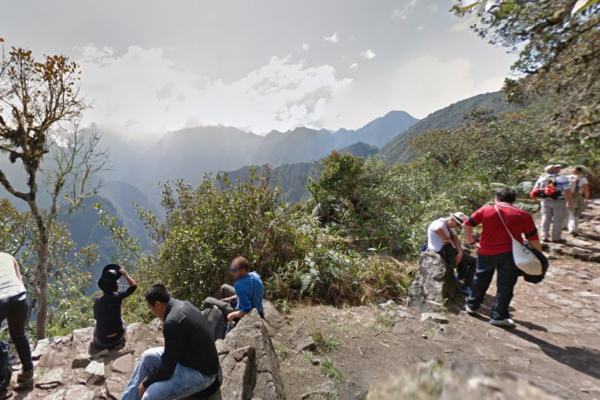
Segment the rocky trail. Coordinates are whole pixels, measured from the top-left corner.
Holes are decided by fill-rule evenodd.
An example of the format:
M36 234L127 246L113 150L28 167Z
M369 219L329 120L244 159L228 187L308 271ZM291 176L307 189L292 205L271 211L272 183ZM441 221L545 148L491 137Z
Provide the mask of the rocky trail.
M405 303L341 309L323 306L299 306L281 314L268 302L265 321L252 313L224 340L217 343L224 374L223 387L211 400L346 399L437 399L441 390L447 398L480 399L600 399L600 235L600 201L595 201L586 212L581 234L577 237L567 236L568 242L563 245L550 244L551 266L546 280L537 286L520 281L516 289L512 313L518 326L514 329L502 329L489 325L487 315L494 291L490 292L479 317L472 317L461 311L462 303L460 299L443 306L408 308ZM149 325L134 324L129 327L124 348L96 353L90 347L92 328L74 331L70 336L40 341L35 349L36 375L35 388L30 391L13 393L11 398L19 400L48 399L107 400L120 398L126 382L142 352L162 344L160 325L157 320Z

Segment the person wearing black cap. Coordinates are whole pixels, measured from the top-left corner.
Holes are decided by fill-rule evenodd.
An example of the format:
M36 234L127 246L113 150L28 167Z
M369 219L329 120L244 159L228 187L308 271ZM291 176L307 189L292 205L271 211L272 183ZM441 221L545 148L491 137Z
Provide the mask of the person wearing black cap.
M95 299L94 310L94 317L96 321L94 336L94 343L98 348L107 349L115 346L123 340L126 330L126 325L122 318L121 311L122 301L136 291L137 287L136 283L127 273L125 269L115 264L110 264L105 267L97 286L102 290L103 294ZM118 291L118 281L122 276L130 286L124 291Z

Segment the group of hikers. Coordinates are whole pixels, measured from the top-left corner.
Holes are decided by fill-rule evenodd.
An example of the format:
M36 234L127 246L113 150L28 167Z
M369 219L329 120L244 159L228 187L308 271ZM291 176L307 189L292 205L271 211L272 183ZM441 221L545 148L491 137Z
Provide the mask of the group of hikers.
M491 312L490 323L496 326L511 327L515 324L510 317L509 308L515 286L522 273L513 258L512 240L527 241L532 248L541 254L543 241L562 242L561 232L565 226L573 234L577 233L579 219L590 197L589 184L580 167L573 169L569 175L560 175L560 166L551 164L537 181L530 196L542 201L542 233L540 238L532 215L514 205L517 195L513 189L503 188L496 191L494 204L482 207L469 216L458 211L429 225L427 249L436 253L457 272L456 278L463 282L461 290L467 295L465 309L468 314L476 314L497 271L497 294ZM163 284L154 284L144 294L149 310L163 322L164 347L150 349L144 352L126 387L122 400L167 400L181 398L207 390L220 384L221 372L215 341L218 335L206 311L220 313L225 325L223 332L231 330L240 319L255 309L262 317L264 288L260 276L251 270L251 264L243 257L237 257L231 263L229 269L234 286L222 285L219 299L210 297L204 301L202 312L189 302L175 299ZM26 387L33 386L33 366L30 347L25 331L29 316L29 306L19 266L15 258L7 253L0 253L0 323L8 321L9 334L21 360L22 368L17 377L17 383ZM102 293L94 302L94 345L99 349L113 348L124 342L127 327L122 317L122 302L137 290L136 283L120 265L110 264L104 268L98 286ZM473 228L482 225L480 241L475 240ZM463 227L466 251L458 237L458 230ZM129 287L120 292L118 282L122 277ZM470 255L469 248L477 248L477 257ZM0 349L7 356L7 349Z
M164 347L150 349L144 352L124 391L122 400L174 400L219 387L222 377L215 341L215 328L206 315L189 302L173 298L167 288L161 284L154 284L143 294L151 313L163 322ZM9 334L21 361L22 369L17 375L17 383L22 390L33 386L33 365L30 347L26 332L29 314L29 308L25 288L18 263L14 257L5 253L0 253L0 323L8 320ZM112 349L124 342L127 327L122 317L122 302L136 291L137 285L124 268L113 263L104 267L98 286L103 293L95 299L94 308L95 325L93 342L96 349ZM235 286L222 285L220 299L209 297L204 302L205 311L219 310L229 329L233 329L240 320L254 309L263 317L263 302L264 288L260 275L250 271L251 265L244 257L237 257L231 263L229 269ZM122 278L128 283L128 288L120 292L118 282ZM0 371L0 376L5 376L4 371ZM2 382L7 388L9 382ZM5 393L0 393L1 400Z
M561 174L562 165L550 165L545 168L545 172L536 182L530 194L531 198L541 201L542 231L540 236L531 214L513 205L518 197L513 189L503 188L496 191L494 204L480 208L470 216L457 212L433 221L428 228L428 240L424 248L437 253L448 266L452 267L456 274L456 279L462 282L460 289L466 296L465 312L475 314L480 307L492 281L495 272L497 271L497 292L490 316L490 323L495 326L510 327L516 326L510 317L509 308L518 278L524 274L515 263L513 251L513 239L521 243L525 242L543 259L541 242L552 243L565 243L561 233L565 229L574 235L578 234L579 220L590 199L589 181L583 175L583 168L579 167L569 169L566 175ZM457 228L464 228L464 236L467 247L466 251L458 237ZM475 240L473 228L482 225L479 243ZM476 247L477 257L472 256L468 250Z

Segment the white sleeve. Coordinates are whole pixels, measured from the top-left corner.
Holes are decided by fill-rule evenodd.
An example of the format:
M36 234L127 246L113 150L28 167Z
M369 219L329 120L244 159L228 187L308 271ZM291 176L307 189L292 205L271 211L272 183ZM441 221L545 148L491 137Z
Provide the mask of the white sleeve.
M585 177L581 177L579 181L579 185L582 186L589 184L589 182L587 178Z

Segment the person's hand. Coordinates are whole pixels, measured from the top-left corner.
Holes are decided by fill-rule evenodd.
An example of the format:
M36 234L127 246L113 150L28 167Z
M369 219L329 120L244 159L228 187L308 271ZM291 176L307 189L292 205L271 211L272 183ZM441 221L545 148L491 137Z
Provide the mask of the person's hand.
M573 208L573 203L572 202L568 202L567 204L567 208Z
M221 299L221 301L226 302L232 302L230 301L234 298L232 297L228 297Z
M462 260L464 256L464 254L462 251L458 253L455 259L455 264L458 265Z
M146 390L146 389L143 384L143 382L139 385L138 390L138 394L140 399L142 398Z
M236 314L238 314L234 312L229 314L228 314L227 318L229 322L233 322L236 317Z
M127 271L123 268L122 267L120 271L123 277L127 277L128 275Z

